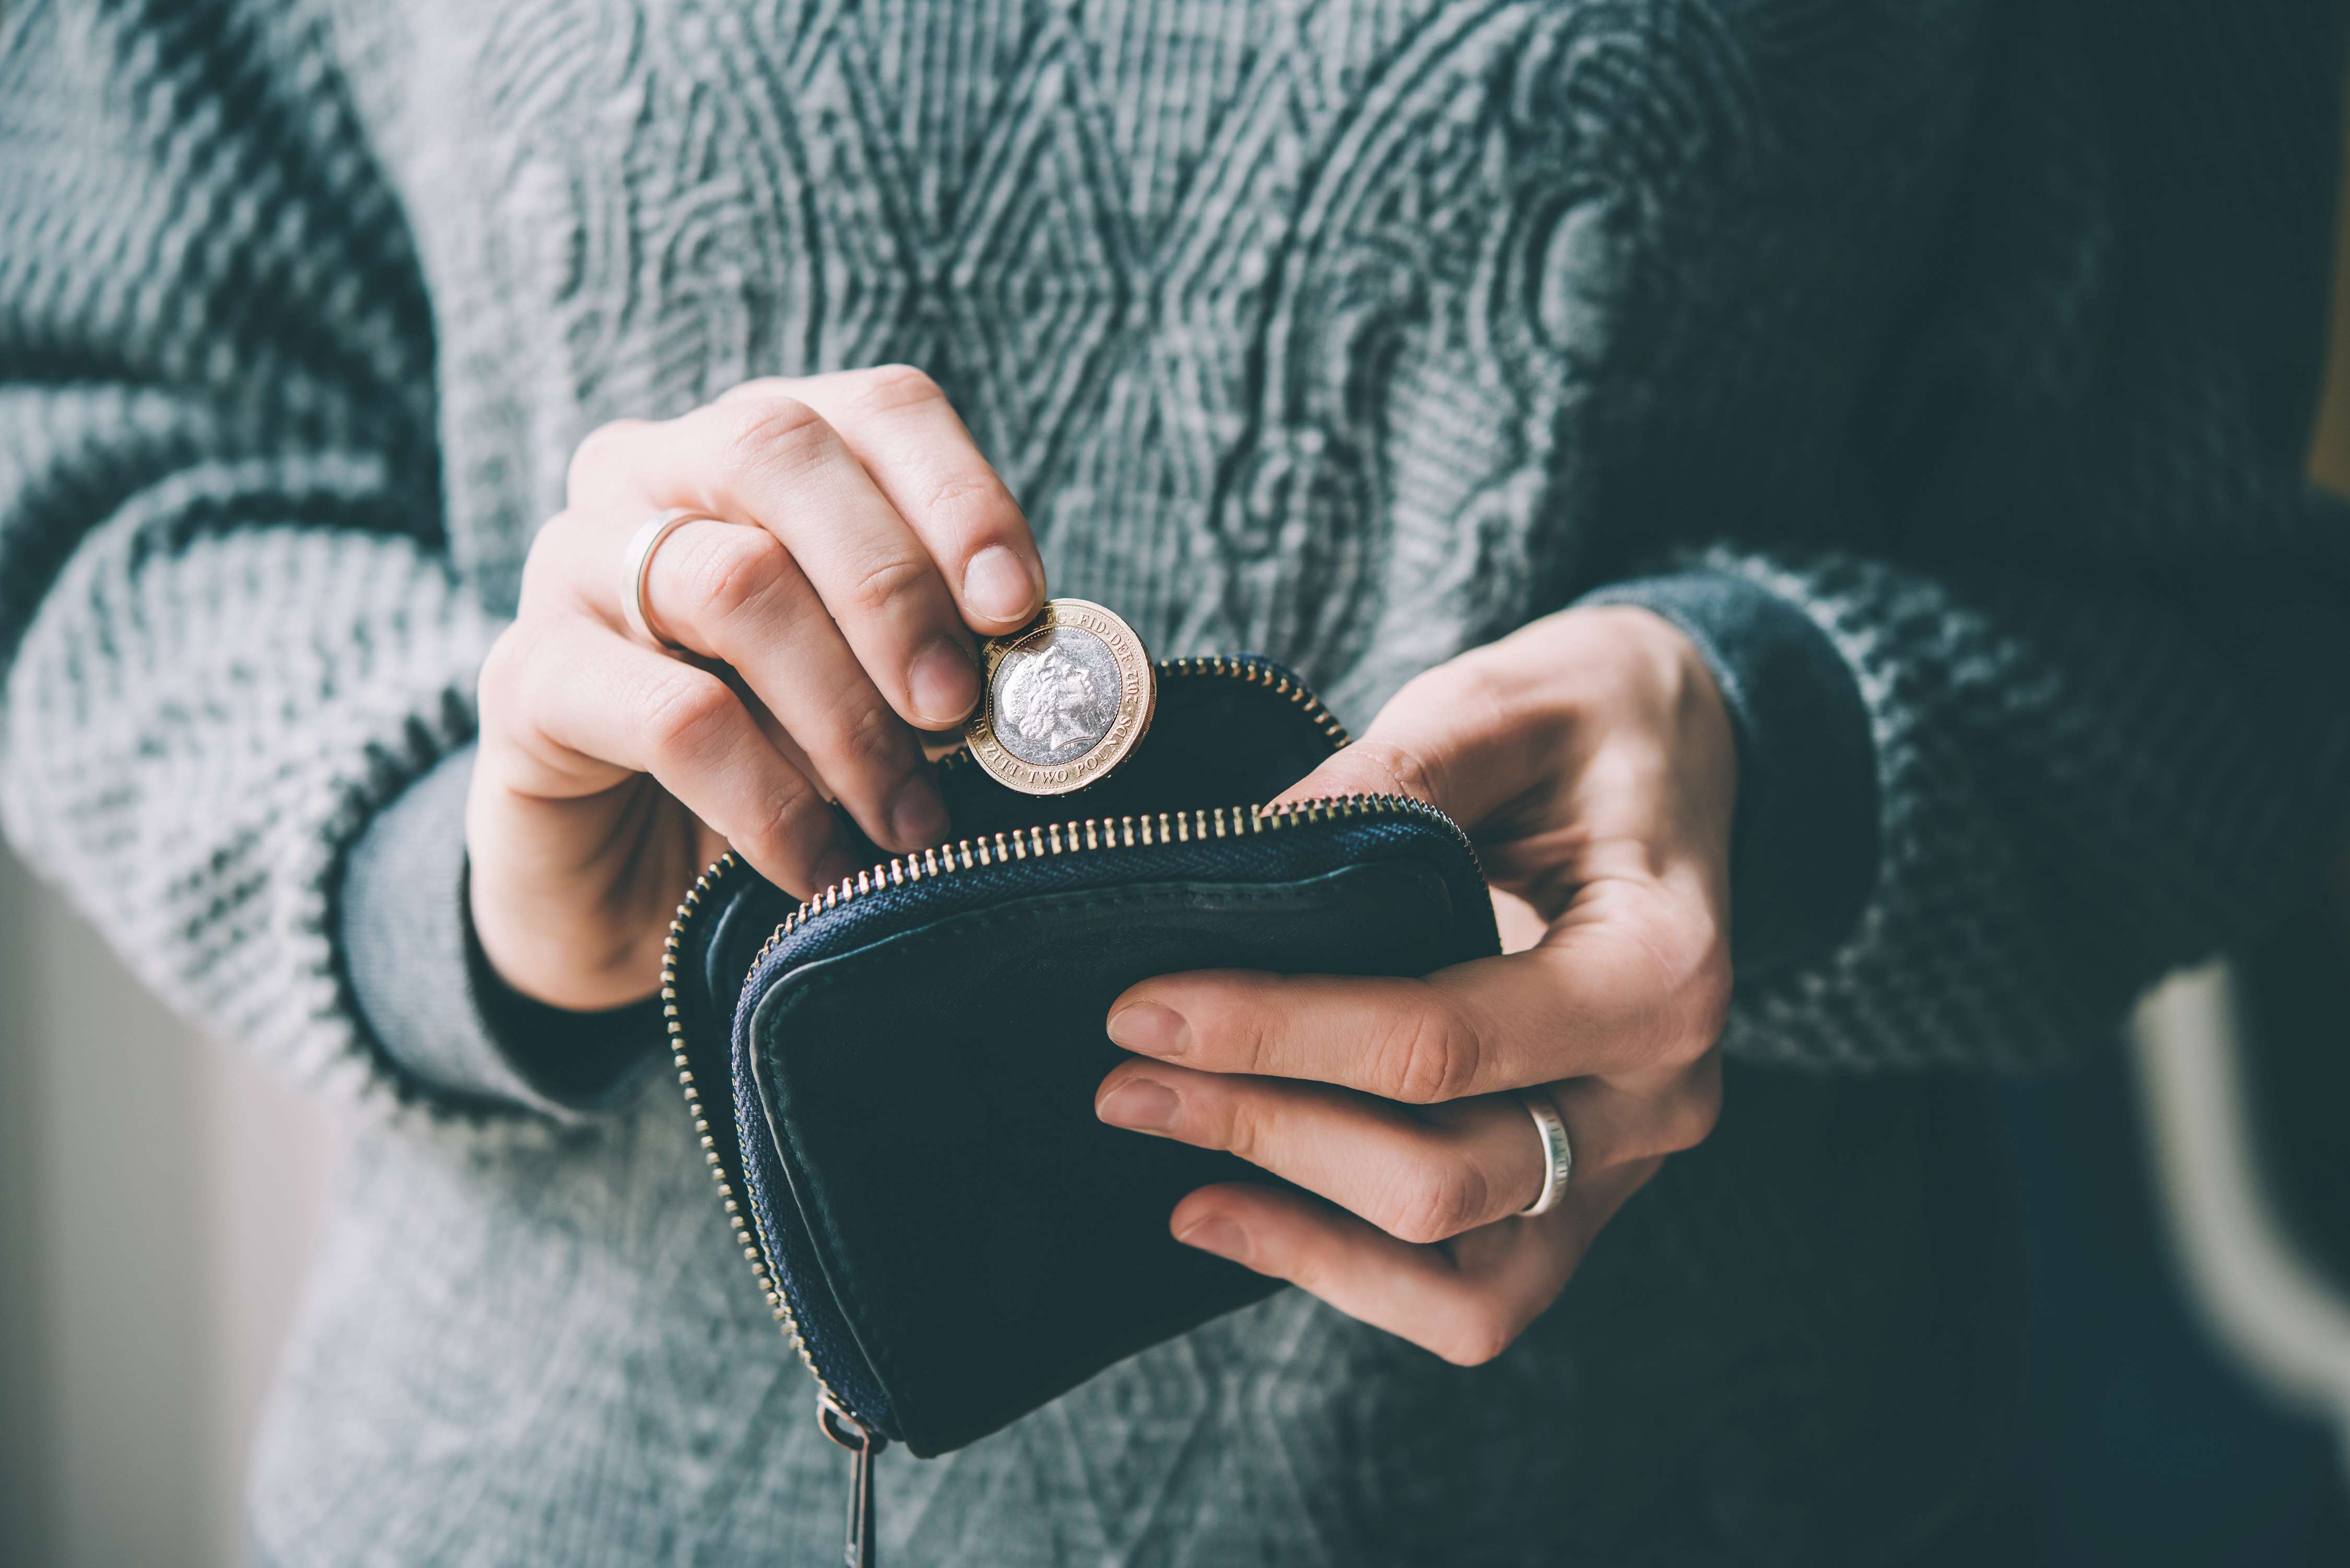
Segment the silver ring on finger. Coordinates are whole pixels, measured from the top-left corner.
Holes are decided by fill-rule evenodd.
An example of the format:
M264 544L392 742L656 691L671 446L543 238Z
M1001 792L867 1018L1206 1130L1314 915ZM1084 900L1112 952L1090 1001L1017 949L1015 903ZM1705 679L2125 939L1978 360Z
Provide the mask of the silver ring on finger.
M624 619L632 633L662 652L675 654L687 651L685 648L660 636L650 623L645 599L646 584L652 557L661 544L682 524L699 519L701 514L687 509L671 509L648 519L631 538L624 553L621 602Z
M1551 1211L1564 1197L1573 1172L1573 1148L1564 1120L1548 1096L1537 1090L1520 1091L1518 1097L1532 1117L1543 1141L1544 1178L1541 1190L1533 1202L1517 1213L1523 1217L1535 1217Z

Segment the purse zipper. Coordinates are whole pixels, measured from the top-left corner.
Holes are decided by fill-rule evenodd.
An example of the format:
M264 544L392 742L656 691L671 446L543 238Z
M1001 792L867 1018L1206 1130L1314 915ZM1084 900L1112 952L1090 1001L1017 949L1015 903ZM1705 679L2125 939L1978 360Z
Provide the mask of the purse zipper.
M1474 850L1464 832L1441 811L1411 796L1377 794L1318 797L1277 807L1238 806L1071 820L967 839L891 858L806 899L775 929L752 962L744 986L779 943L813 917L881 889L1011 861L1275 832L1305 823L1406 815L1442 827L1474 858ZM730 850L703 871L677 910L666 939L660 995L678 1078L708 1168L731 1227L774 1318L818 1386L816 1422L826 1437L852 1454L852 1476L843 1560L847 1568L875 1568L873 1460L889 1442L835 1390L809 1349L794 1308L771 1263L774 1253L754 1210L746 1213L747 1195L737 1195L720 1158L686 1050L678 1000L678 968L685 932L702 907L743 864ZM1267 687L1298 705L1336 751L1349 742L1347 731L1313 693L1284 670L1258 661L1211 656L1162 660L1159 673L1234 679ZM941 759L941 769L966 764L967 751Z
M812 896L777 925L753 961L753 973L779 944L812 918L886 888L1014 861L1257 835L1307 824L1384 816L1412 816L1444 828L1473 857L1474 850L1465 833L1440 810L1414 797L1393 794L1348 794L1317 797L1274 807L1243 805L1069 820L960 840L889 859Z
M793 1308L770 1266L771 1251L754 1210L746 1211L747 1195L737 1195L719 1153L685 1045L683 1023L678 1001L680 958L686 929L720 886L743 868L743 863L730 850L702 873L673 917L665 942L660 996L678 1079L708 1168L733 1233L777 1324L819 1387L816 1423L826 1438L853 1455L852 1480L843 1560L847 1568L874 1568L872 1462L888 1440L856 1415L831 1385L807 1347Z

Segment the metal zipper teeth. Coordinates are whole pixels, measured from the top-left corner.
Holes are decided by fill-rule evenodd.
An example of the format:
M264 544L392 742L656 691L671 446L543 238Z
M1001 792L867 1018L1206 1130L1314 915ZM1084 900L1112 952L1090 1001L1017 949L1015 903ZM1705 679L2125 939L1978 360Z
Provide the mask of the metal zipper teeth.
M814 895L778 925L756 955L745 986L779 943L815 916L886 888L1016 860L1251 836L1306 824L1378 816L1412 816L1444 828L1475 864L1475 849L1464 832L1443 812L1414 797L1393 794L1349 794L1315 798L1275 807L1244 805L1071 820L959 841L889 859Z
M665 943L660 995L678 1078L708 1168L733 1231L779 1327L826 1396L852 1417L863 1421L828 1383L808 1349L789 1301L777 1285L769 1262L773 1253L754 1212L745 1217L745 1198L736 1194L719 1155L685 1046L682 1019L678 1002L678 970L684 931L706 898L742 864L730 850L702 872L672 919Z
M1293 676L1263 663L1222 656L1191 657L1160 661L1160 671L1185 676L1204 674L1239 679L1247 683L1265 686L1295 703L1323 733L1335 752L1347 744L1350 737L1343 725L1318 698Z
M1159 674L1180 677L1212 676L1265 687L1294 703L1320 732L1334 753L1350 743L1351 736L1335 714L1299 680L1263 661L1219 655L1185 657L1158 661ZM917 873L904 869L914 857L896 857L812 898L775 929L754 961L753 971L790 929L811 914L866 889L867 878L885 877L892 886L948 869L968 868L972 864L991 864L984 841L975 850L971 840L923 852L925 869ZM1474 850L1450 818L1409 796L1350 796L1327 799L1399 801L1442 822L1474 857ZM1021 834L993 836L998 858L1026 857L1019 844L1005 841L1023 837ZM1027 836L1047 834L1051 847L1038 846L1036 854L1065 852L1055 835L1062 825L1028 830ZM969 763L970 752L963 748L940 758L938 767L954 769ZM1091 829L1107 818L1073 821L1065 826L1073 834L1082 827L1088 832L1087 848L1098 846L1091 841ZM1180 841L1170 836L1183 831L1169 826L1169 813L1157 815L1163 841ZM1259 812L1257 807L1216 808L1215 836L1224 836L1223 810ZM1136 844L1131 818L1120 818L1126 826L1126 845ZM1152 843L1147 820L1140 843ZM1204 818L1211 814L1197 811L1191 815ZM945 863L933 864L944 851Z
M803 903L767 940L752 965L753 973L783 938L815 913L878 888L1012 859L1055 854L1087 849L1179 842L1280 829L1298 822L1387 814L1415 815L1441 825L1475 857L1465 834L1442 813L1409 796L1334 796L1268 811L1253 806L1167 814L1133 817L1086 819L925 850L920 857L897 857ZM775 1280L770 1261L775 1254L756 1214L734 1190L721 1160L684 1044L682 1019L677 1002L677 970L684 931L706 898L742 865L730 850L702 873L674 915L665 941L660 996L679 1082L705 1160L728 1220L775 1320L824 1394L853 1419L863 1420L830 1385L810 1353L790 1302ZM1351 739L1338 719L1299 680L1263 663L1218 655L1159 661L1161 675L1219 677L1266 687L1297 705L1336 752ZM940 760L942 769L963 765L970 753L962 750Z

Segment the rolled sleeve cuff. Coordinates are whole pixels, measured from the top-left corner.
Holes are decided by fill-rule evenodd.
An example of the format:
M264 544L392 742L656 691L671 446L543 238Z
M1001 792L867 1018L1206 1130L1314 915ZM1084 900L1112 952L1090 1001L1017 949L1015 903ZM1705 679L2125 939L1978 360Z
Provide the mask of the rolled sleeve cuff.
M525 997L501 981L484 957L471 923L465 884L464 812L474 754L470 746L447 757L380 812L353 847L344 871L339 916L340 942L359 1009L387 1054L405 1070L445 1094L463 1099L505 1102L566 1119L609 1109L636 1090L658 1058L663 1026L657 999L599 1013L572 1012Z
M1824 631L1802 608L1751 579L1721 572L1690 571L1613 584L1579 599L1581 606L1622 605L1646 608L1672 623L1692 640L1716 678L1733 726L1740 770L1731 842L1732 957L1744 978L1823 958L1848 937L1867 903L1877 874L1880 836L1877 760L1866 711L1853 671Z

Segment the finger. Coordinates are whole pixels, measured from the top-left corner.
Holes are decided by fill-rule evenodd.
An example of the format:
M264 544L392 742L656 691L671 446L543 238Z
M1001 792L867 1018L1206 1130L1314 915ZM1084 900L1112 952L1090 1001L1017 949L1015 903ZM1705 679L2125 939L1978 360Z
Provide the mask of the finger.
M1428 802L1465 825L1481 822L1553 765L1564 749L1556 724L1542 722L1540 708L1529 703L1508 663L1480 650L1429 670L1406 684L1385 704L1365 732L1275 798L1275 804L1343 794L1399 794Z
M1607 1171L1572 1192L1560 1208L1540 1218L1504 1220L1438 1246L1413 1246L1306 1195L1239 1182L1201 1189L1178 1203L1169 1224L1177 1240L1303 1288L1343 1313L1397 1334L1461 1366L1479 1365L1495 1358L1557 1297L1598 1231L1660 1163L1649 1162Z
M1514 1096L1483 1096L1418 1112L1351 1091L1266 1078L1195 1073L1159 1064L1128 1063L1110 1073L1097 1094L1097 1115L1107 1124L1229 1152L1344 1208L1400 1240L1422 1243L1440 1241L1512 1215L1533 1202L1541 1191L1545 1165L1544 1142L1524 1106Z
M806 759L821 782L876 842L902 851L938 842L947 831L947 812L913 732L891 711L789 552L764 530L713 520L681 524L663 541L644 569L647 619L660 635L730 666Z
M1108 1124L1228 1152L1332 1201L1403 1241L1441 1241L1520 1212L1541 1194L1548 1153L1542 1132L1519 1095L1482 1096L1417 1112L1345 1090L1260 1078L1199 1074L1158 1064L1129 1063L1110 1073L1097 1094L1097 1115ZM1587 1078L1529 1092L1547 1095L1566 1125L1577 1179L1686 1149L1709 1136L1720 1113L1721 1089L1718 1053L1637 1089Z
M806 403L832 425L937 562L967 623L983 634L1011 631L1033 618L1046 597L1044 566L1025 515L937 383L913 366L895 365L778 381L754 381L736 388L721 400L742 401L785 392Z
M680 419L599 436L592 459L575 463L575 481L600 490L582 509L612 515L683 507L720 520L764 528L791 554L875 684L903 720L922 729L945 729L966 717L980 696L972 639L929 551L829 423L803 400L781 397L713 403ZM608 611L616 603L611 587L589 581L589 601Z
M1506 842L1509 813L1517 803L1544 800L1562 778L1575 778L1581 852L1569 857L1579 867L1592 846L1616 843L1644 847L1727 831L1727 813L1715 797L1671 787L1675 775L1729 734L1715 679L1687 636L1645 609L1609 607L1565 611L1421 673L1396 693L1357 742L1333 755L1276 800L1347 794L1399 794L1428 801L1483 836ZM1629 692L1641 693L1633 709L1665 722L1626 727L1621 722ZM1555 866L1561 846L1553 843L1542 860ZM1488 867L1496 880L1508 881L1508 869ZM1723 758L1722 771L1734 775L1734 759Z
M1184 1198L1170 1215L1170 1229L1179 1241L1303 1288L1342 1312L1405 1338L1460 1366L1479 1365L1498 1355L1556 1298L1602 1225L1654 1168L1635 1167L1605 1174L1549 1215L1504 1220L1434 1247L1409 1244L1305 1194L1243 1183L1206 1187Z
M1692 1062L1718 1038L1727 998L1727 965L1704 937L1632 929L1627 916L1615 929L1564 928L1527 952L1458 964L1421 979L1278 975L1245 971L1205 971L1153 978L1130 988L1111 1005L1107 1033L1125 1049L1203 1071L1250 1074L1329 1083L1412 1104L1431 1104L1576 1076Z
M484 725L496 724L515 743L504 751L534 774L496 781L523 794L583 794L617 782L612 771L649 774L703 823L722 835L768 879L801 897L853 871L828 802L767 742L738 698L716 676L588 622L571 622L501 646L514 649L484 672Z
M644 521L628 513L567 511L544 525L524 566L520 599L522 623L584 617L637 639L618 602L626 582L615 583L614 560L626 563L629 545ZM722 663L712 671L733 687L770 742L795 770L813 779L819 776L813 763L758 695L732 666ZM673 643L651 602L648 586L649 630ZM639 564L650 578L669 541L663 540L650 561ZM764 531L739 527L738 532L756 536Z

